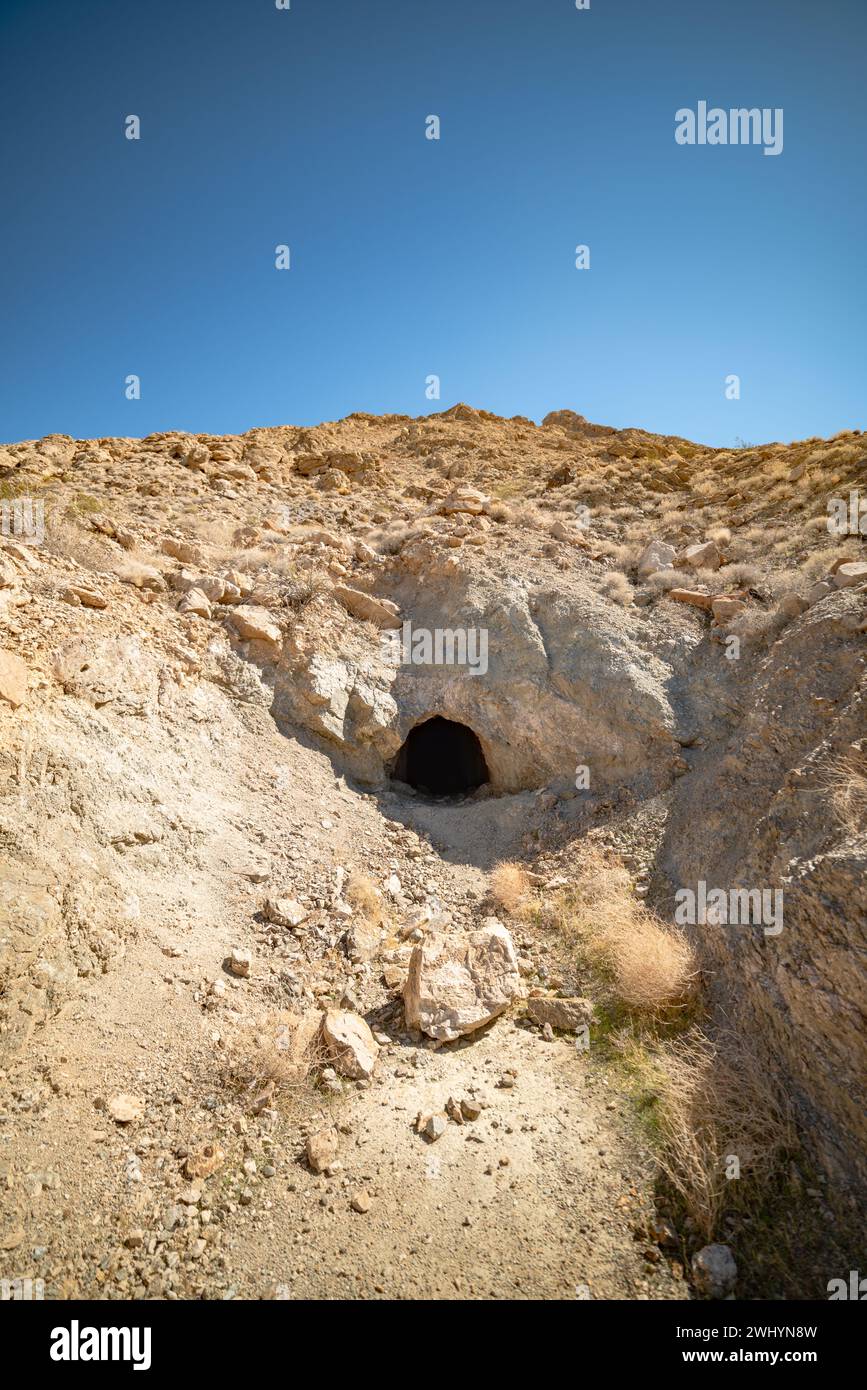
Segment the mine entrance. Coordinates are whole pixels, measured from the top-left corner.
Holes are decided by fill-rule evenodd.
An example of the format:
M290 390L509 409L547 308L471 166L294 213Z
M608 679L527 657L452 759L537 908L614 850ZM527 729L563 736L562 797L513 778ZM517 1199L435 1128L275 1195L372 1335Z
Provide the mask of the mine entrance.
M468 726L436 715L411 729L396 759L392 776L420 790L439 797L473 790L489 780L489 773L479 739Z

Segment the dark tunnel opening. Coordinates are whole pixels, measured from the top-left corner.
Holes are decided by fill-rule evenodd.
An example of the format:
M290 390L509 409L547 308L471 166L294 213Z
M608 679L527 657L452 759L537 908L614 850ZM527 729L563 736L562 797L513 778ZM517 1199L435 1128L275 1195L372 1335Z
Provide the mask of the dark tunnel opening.
M415 726L409 733L396 758L392 775L394 779L405 782L417 789L439 797L474 790L489 780L489 773L479 739L467 725L436 716Z

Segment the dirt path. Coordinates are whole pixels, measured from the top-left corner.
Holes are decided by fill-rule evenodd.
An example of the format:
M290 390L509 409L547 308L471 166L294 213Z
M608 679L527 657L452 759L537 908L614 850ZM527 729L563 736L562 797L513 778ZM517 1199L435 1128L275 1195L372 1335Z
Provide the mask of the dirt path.
M510 1015L469 1039L438 1049L406 1039L397 990L384 986L380 964L350 970L344 954L304 937L267 938L256 916L270 884L325 900L338 866L362 865L376 882L398 873L408 906L434 892L461 924L478 917L488 863L518 845L528 808L524 798L439 807L390 795L378 800L347 787L325 756L280 735L265 714L249 712L208 740L197 763L190 746L176 786L164 785L164 802L179 818L196 808L195 847L177 862L164 849L159 874L150 873L143 849L129 850L129 882L142 918L139 933L116 968L81 981L7 1081L5 1123L0 1126L0 1180L5 1184L0 1273L45 1278L48 1297L672 1298L688 1294L666 1260L649 1263L634 1232L651 1210L652 1167L632 1132L629 1108L601 1066L563 1037L551 1042ZM309 1090L251 1113L224 1079L225 1054L237 1029L272 1008L287 1007L302 976L317 999L338 999L347 987L385 1041L372 1083L349 1084L337 1095ZM416 1115L441 1110L449 1098L474 1100L480 1113L430 1143L415 1132ZM334 1124L340 1132L339 1166L329 1177L311 1173L304 1156L307 1135ZM205 1142L219 1145L224 1155L212 1177L190 1181L184 1164ZM114 1122L105 1105L118 1092L139 1097L142 1117L127 1127ZM223 965L236 944L254 952L250 980L234 979ZM545 945L522 936L519 948L543 967ZM248 770L249 733L256 737L260 772Z

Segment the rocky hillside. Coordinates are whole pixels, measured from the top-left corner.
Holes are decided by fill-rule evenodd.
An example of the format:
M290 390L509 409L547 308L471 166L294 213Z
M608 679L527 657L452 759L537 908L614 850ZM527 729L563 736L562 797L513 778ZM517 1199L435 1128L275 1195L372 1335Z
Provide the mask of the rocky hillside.
M82 441L59 435L0 448L0 827L3 883L0 966L0 1175L5 1185L0 1274L44 1277L53 1296L576 1297L682 1297L731 1289L731 1248L741 1268L736 1291L782 1298L802 1291L791 1269L756 1242L755 1212L722 1209L717 1225L679 1206L621 1060L638 1043L652 1069L698 1020L722 1067L734 1036L791 1103L794 1134L783 1144L787 1208L773 1219L832 1231L841 1258L857 1258L854 1213L867 1188L864 1064L867 811L865 692L867 533L867 442L861 433L726 451L555 412L540 425L461 406L421 419L360 414L316 427ZM680 1013L639 1017L571 932L585 867L599 855L656 921L681 928L694 967ZM780 926L678 920L679 895L696 887L783 893ZM442 741L413 765L413 731L438 717ZM433 797L438 760L450 765L463 796ZM490 874L504 860L522 877L513 902ZM474 734L476 778L453 731ZM817 1262L813 1294L842 1271Z

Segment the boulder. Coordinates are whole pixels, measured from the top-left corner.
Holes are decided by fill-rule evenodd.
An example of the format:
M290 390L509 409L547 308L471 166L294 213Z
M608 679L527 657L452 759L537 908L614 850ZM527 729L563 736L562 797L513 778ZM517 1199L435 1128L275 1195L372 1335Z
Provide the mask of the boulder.
M461 487L456 489L439 504L439 512L445 515L460 513L465 513L476 515L483 511L489 500L482 492L470 487Z
M449 934L438 931L429 932L413 950L404 995L407 1024L439 1040L450 1040L474 1031L504 1012L519 992L520 982L518 964L512 937L496 918L488 918L480 929L464 934Z
M212 613L211 603L205 593L199 587L193 587L186 592L178 606L178 611L184 614L188 613L205 618L210 618Z
M594 1012L594 1006L591 1000L583 998L565 998L540 996L528 998L527 1009L528 1017L542 1028L547 1024L552 1028L561 1031L575 1033L580 1027L591 1024Z
M812 585L807 594L807 600L810 606L818 602L834 591L833 585L823 580Z
M668 597L676 601L685 603L706 610L710 611L712 604L711 595L697 591L680 588L673 588L668 592Z
M674 562L677 553L675 547L665 543L656 538L652 538L645 547L637 561L637 570L639 578L646 578L651 574L659 570L669 568Z
M721 558L718 550L714 542L708 541L687 546L677 557L677 565L684 568L717 570L721 564Z
M62 591L60 596L64 601L74 605L78 605L93 609L105 609L108 605L107 599L97 590L81 585L71 585Z
M376 598L364 592L345 585L336 585L333 591L334 596L354 617L375 623L379 628L397 628L401 627L400 611L397 605L389 600Z
M322 1038L328 1054L338 1072L351 1079L365 1079L372 1075L379 1051L379 1047L366 1021L358 1015L348 1010L332 1009L327 1012L322 1021Z
M267 921L284 928L293 929L301 925L308 917L308 912L297 900L290 898L267 898L263 910L263 915Z
M788 619L795 619L808 609L810 605L807 599L790 590L780 598L777 609L780 615Z
M282 638L281 629L271 613L266 609L257 605L243 604L233 609L227 620L239 637L243 640L257 641L276 646L280 645Z
M867 582L867 561L850 561L839 565L833 573L834 581L838 588L850 587Z
M711 603L711 608L714 619L719 625L725 625L733 621L747 610L747 605L742 600L728 596L713 596Z
M0 699L17 709L25 702L27 694L28 668L23 660L10 652L0 649Z

